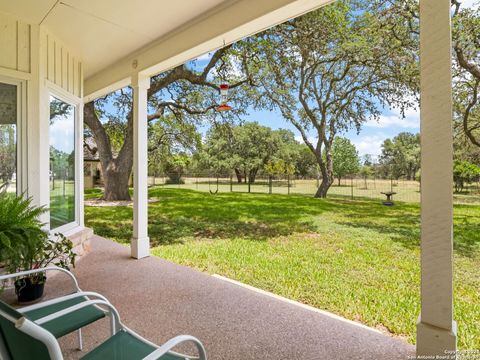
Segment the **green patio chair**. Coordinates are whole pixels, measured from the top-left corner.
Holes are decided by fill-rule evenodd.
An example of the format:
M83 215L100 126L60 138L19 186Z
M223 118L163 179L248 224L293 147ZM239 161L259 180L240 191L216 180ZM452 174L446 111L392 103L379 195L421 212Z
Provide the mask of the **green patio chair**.
M92 305L105 307L115 320L115 334L80 359L84 360L191 360L195 359L206 360L205 349L199 340L191 336L184 335L173 338L161 346L156 345L143 338L122 324L117 311L111 304L103 300L88 300L44 317L33 321L0 300L0 354L3 360L62 360L63 356L56 337L42 325L59 319ZM198 352L198 356L190 356L171 351L174 347L184 343L194 343Z
M94 292L85 292L81 290L75 277L71 272L65 269L53 266L33 270L9 274L0 275L0 282L7 280L42 272L49 272L56 271L67 275L71 279L73 286L73 292L66 295L32 305L16 309L20 313L25 315L25 317L32 321L36 320L90 300L97 299L107 302L109 301L103 296ZM109 313L100 307L93 305L81 308L77 311L66 314L62 317L43 323L42 326L57 338L59 338L74 331L78 331L78 347L81 351L83 347L81 328L105 317ZM112 316L110 320L112 335L114 334L114 320Z

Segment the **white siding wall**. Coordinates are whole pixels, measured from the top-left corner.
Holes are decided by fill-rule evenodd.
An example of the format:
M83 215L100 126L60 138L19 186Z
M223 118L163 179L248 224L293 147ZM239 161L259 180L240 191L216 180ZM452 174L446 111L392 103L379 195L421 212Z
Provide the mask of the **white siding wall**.
M57 92L62 92L75 98L79 108L79 123L83 124L83 73L82 64L78 56L74 54L51 33L45 27L33 24L29 24L8 14L0 13L0 76L8 78L21 80L22 88L24 92L22 116L23 129L22 134L22 161L24 190L33 200L33 204L49 206L49 92L53 87ZM83 130L79 127L77 142L77 146L81 151L81 136ZM81 192L80 196L83 197L83 175L77 185ZM80 205L80 216L79 223L83 226L83 205ZM45 214L41 221L48 223L49 215ZM83 160L80 156L77 160L81 167ZM83 155L83 151L78 152Z
M29 73L31 68L30 60L31 44L31 27L30 25L5 14L0 13L0 67L6 69Z
M83 76L82 71L82 64L74 54L52 34L45 29L41 29L40 36L40 46L44 48L41 54L45 57L41 63L42 68L41 71L46 79L60 87L66 91L78 97L82 97Z

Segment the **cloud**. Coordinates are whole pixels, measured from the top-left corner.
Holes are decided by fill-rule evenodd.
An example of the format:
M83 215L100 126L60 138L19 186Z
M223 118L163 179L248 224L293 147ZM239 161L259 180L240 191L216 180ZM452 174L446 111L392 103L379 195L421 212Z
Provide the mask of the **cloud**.
M364 127L379 128L390 128L394 127L406 129L419 129L420 125L420 117L419 113L417 109L407 109L405 113L405 118L403 118L398 110L391 111L389 115L381 115L378 121L371 119L365 123Z
M308 141L315 146L317 142L318 138L319 137L315 137L309 136L311 137L307 137ZM302 144L304 143L303 139L301 135L296 135L295 138L295 140Z
M362 135L355 137L350 137L351 142L353 143L358 151L360 156L368 154L372 155L376 160L381 153L381 146L386 138L388 138L388 136L384 134L376 134L374 135Z
M471 8L480 4L479 0L463 0L461 3L463 7Z

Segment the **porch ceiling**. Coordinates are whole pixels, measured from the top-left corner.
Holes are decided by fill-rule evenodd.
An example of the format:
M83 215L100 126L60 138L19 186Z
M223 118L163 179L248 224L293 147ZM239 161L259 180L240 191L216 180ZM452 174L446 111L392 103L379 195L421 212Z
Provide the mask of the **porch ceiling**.
M200 15L211 10L216 7L232 0L181 0L169 1L147 0L137 1L99 0L24 0L20 1L0 0L0 11L9 13L30 23L44 25L61 40L83 60L85 78L86 78L156 39L189 22Z

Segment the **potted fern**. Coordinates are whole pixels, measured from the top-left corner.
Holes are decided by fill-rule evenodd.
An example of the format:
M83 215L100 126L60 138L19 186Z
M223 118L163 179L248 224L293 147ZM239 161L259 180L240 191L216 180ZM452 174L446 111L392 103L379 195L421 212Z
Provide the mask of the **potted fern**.
M7 272L14 273L43 267L53 264L68 269L70 265L74 266L76 254L72 251L73 246L70 240L61 234L55 234L53 239L49 238L48 232L43 229L43 225L38 217L47 210L43 207L38 207L31 204L32 199L5 193L0 195L0 262L3 262ZM46 273L38 273L16 278L14 284L17 297L19 302L32 302L42 297L46 280Z

